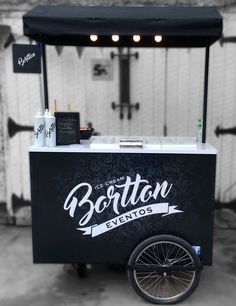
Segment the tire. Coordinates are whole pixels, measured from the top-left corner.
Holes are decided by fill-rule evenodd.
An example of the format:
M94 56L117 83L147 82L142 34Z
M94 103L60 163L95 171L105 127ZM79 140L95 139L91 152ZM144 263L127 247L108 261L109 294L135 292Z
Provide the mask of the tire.
M161 235L159 236L154 236L140 243L134 250L130 257L128 264L128 275L129 281L137 294L147 301L156 304L172 304L177 303L185 299L192 294L198 284L200 277L201 263L199 258L191 246L185 241L175 236L167 235Z

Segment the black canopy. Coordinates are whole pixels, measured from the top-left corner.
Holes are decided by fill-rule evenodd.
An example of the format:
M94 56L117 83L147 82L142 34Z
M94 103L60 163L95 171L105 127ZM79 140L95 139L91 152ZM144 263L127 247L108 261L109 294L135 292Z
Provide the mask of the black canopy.
M56 6L39 5L23 16L25 35L37 41L53 45L94 46L136 46L179 47L205 47L209 46L222 36L222 18L215 8L207 7L112 7L104 6L100 7L68 6L64 5ZM114 33L120 36L119 42L113 42L111 37ZM141 41L134 43L132 36L136 34L141 36ZM160 35L164 38L158 44L154 39L154 35ZM95 34L99 37L95 43L90 40L90 34Z

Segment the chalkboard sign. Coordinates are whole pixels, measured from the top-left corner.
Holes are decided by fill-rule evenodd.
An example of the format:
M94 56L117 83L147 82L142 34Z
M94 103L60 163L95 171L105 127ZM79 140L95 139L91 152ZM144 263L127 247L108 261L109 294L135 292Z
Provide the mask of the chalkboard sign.
M80 117L78 112L55 112L56 122L56 145L66 145L80 143Z
M39 45L33 45L17 44L13 44L12 48L13 52L13 72L16 73L41 73L41 50Z

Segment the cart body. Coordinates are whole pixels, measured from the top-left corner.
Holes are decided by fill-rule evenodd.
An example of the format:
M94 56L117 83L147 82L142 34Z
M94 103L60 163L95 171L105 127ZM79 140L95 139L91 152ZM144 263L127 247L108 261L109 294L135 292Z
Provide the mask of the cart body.
M212 264L213 209L215 178L216 150L206 144L200 144L196 150L166 150L140 149L98 150L90 149L87 143L75 146L48 148L30 148L31 190L32 206L33 240L33 255L35 263L69 263L73 262L108 263L127 263L131 253L138 244L151 236L165 234L174 235L183 239L196 248L203 264Z

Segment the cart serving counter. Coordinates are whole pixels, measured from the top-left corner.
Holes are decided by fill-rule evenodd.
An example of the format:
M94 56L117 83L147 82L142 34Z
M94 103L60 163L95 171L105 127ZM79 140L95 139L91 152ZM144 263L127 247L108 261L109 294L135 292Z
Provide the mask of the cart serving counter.
M33 256L35 263L117 263L126 264L131 285L140 296L153 303L174 303L182 300L191 294L198 284L202 265L212 265L213 209L215 178L216 151L206 141L207 90L209 57L209 46L221 36L222 26L222 19L214 8L111 7L38 6L24 16L24 34L42 44L45 98L45 108L48 108L48 100L45 44L89 46L146 47L202 47L206 48L203 114L203 128L202 143L196 143L191 139L146 137L122 140L122 137L94 137L77 145L30 148L30 161L32 208ZM112 40L112 35L116 35L118 40ZM132 147L135 139L137 147Z

